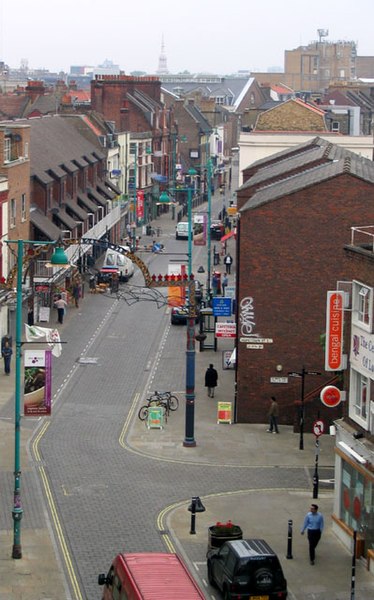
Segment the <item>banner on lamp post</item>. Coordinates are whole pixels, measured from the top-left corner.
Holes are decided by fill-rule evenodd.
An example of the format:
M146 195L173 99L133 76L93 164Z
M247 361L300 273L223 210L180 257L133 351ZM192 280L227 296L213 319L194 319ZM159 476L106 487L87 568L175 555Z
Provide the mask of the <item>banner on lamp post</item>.
M43 416L51 414L51 408L52 354L51 350L26 350L24 354L24 416Z
M194 214L193 238L193 244L196 246L205 246L207 238L207 214Z
M136 198L136 210L137 218L138 220L142 220L144 216L144 193L141 189L140 191L137 191Z
M327 297L326 320L326 336L325 359L325 371L337 371L343 369L343 329L344 307L344 291L327 291Z

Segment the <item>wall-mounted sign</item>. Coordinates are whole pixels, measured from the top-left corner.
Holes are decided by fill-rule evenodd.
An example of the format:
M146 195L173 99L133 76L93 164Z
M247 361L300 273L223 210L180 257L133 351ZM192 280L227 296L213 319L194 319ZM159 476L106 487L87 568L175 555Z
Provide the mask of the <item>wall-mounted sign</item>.
M234 323L216 323L215 328L215 336L218 338L235 338L236 336L236 324Z
M326 320L326 336L325 359L325 370L330 371L343 370L343 355L342 351L343 347L343 328L344 306L344 291L327 291L327 297Z
M232 302L231 298L223 297L213 297L213 315L217 317L222 316L231 316L232 312Z
M250 336L252 337L246 337L240 338L240 342L245 343L251 343L262 344L273 343L273 339L271 338L261 338L254 336Z
M271 377L270 379L270 383L279 384L287 384L288 382L288 377Z
M351 343L350 362L352 367L353 367L362 374L372 379L374 372L374 334L367 332L360 328L352 324L351 333Z

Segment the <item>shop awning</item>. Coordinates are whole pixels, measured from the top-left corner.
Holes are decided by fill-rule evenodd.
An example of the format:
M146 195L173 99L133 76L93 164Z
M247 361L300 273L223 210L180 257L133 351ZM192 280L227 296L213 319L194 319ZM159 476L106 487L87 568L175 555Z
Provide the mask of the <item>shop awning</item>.
M31 207L30 214L30 220L33 226L37 228L38 230L52 241L58 240L62 235L62 231L47 217L39 210Z
M235 238L236 236L236 229L233 229L228 233L223 236L220 241L223 242L224 242L234 236Z

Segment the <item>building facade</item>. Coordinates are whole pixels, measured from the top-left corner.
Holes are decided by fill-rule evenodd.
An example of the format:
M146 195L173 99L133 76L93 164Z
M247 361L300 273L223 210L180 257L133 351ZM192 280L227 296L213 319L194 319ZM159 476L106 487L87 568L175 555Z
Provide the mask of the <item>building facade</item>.
M319 399L320 388L340 378L324 370L323 335L325 331L326 294L344 274L342 253L339 249L351 227L358 225L372 214L372 199L374 191L374 163L316 137L315 142L301 145L253 165L244 171L244 183L237 193L239 214L237 240L237 386L236 415L239 422L266 423L269 398L274 395L278 398L282 423L299 426L300 404L304 404L306 421L309 427L318 414L325 417L328 422L340 415L341 407L334 411L325 410ZM300 375L304 371L320 374L306 374L302 391Z
M337 287L344 289L348 301L344 310L345 340L345 350L349 356L348 368L345 374L346 401L344 408L344 417L335 422L336 430L335 461L335 490L333 518L333 528L337 535L348 548L352 549L353 532L356 532L357 540L356 554L367 559L368 566L374 574L374 375L374 225L369 226L353 228L347 243L344 247L345 280L337 283Z

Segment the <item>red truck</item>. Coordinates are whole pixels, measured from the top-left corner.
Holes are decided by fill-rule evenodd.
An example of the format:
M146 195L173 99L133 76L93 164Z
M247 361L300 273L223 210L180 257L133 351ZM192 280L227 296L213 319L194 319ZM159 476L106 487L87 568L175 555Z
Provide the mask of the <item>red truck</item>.
M170 553L121 553L116 556L107 575L101 573L98 578L98 585L104 585L102 600L110 600L126 598L128 600L199 600L206 598L178 555Z

